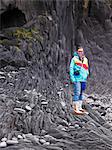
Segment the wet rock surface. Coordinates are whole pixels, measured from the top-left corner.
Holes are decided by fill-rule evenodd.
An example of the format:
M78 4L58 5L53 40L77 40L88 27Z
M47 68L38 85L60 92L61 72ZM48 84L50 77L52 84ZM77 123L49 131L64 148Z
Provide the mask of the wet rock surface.
M110 11L111 7L108 8L102 1L101 6L99 1L91 2L89 8L85 4L85 9L83 10L83 5L81 1L64 1L66 2L58 1L38 1L35 6L33 1L28 1L27 6L32 6L24 9L26 2L19 0L14 2L13 0L11 1L2 1L3 9L0 10L0 14L4 13L8 8L15 8L15 6L23 12L26 18L24 26L18 28L17 19L11 24L15 26L4 28L9 26L2 26L2 30L0 32L0 134L0 149L7 150L85 150L89 149L94 150L112 150L112 82L111 76L112 72L111 58L112 54L111 45L112 47L112 40L111 15ZM78 116L73 113L72 103L73 89L69 77L69 64L74 51L78 45L83 45L86 54L90 61L90 77L88 80L88 84L86 94L86 102L84 102L83 107L87 109L90 115L84 115ZM41 5L43 7L39 9ZM27 11L29 8L29 14ZM16 12L18 14L17 9Z

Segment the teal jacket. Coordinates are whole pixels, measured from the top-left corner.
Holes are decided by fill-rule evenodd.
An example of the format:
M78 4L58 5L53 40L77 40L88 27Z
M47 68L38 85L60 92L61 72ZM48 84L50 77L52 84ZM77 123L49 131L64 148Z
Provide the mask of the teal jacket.
M70 66L70 78L73 83L76 82L86 82L87 80L88 74L89 76L88 65L88 60L84 55L83 63L79 58L79 56L75 51L74 56L71 61ZM79 74L80 75L76 75L75 72L77 72L78 70Z

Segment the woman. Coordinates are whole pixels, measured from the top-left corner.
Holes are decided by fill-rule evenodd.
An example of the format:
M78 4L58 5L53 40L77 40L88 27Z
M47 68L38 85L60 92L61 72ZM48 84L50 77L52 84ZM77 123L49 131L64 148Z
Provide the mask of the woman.
M78 48L77 52L74 53L74 56L71 61L70 66L70 76L71 80L74 85L74 96L73 100L74 108L74 112L77 114L86 114L84 113L88 114L88 112L82 108L82 103L84 99L83 93L86 88L86 84L87 78L89 74L88 67L88 59L85 57L83 48L81 47L79 48Z

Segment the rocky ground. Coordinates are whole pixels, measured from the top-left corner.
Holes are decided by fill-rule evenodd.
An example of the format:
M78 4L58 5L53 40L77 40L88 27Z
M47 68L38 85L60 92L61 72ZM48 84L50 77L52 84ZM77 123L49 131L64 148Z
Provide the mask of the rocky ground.
M31 83L33 84L36 79L36 73L35 75L31 72L30 68L20 67L18 70L11 66L7 66L2 68L0 72L0 115L0 138L1 140L0 145L0 149L7 150L13 150L11 149L20 150L68 150L85 150L89 149L96 150L112 150L112 95L105 96L93 95L85 95L87 101L83 106L89 111L89 115L78 116L73 113L73 109L71 105L71 99L73 94L70 82L63 84L56 80L46 81L41 82L42 87L38 88L40 84L39 82L35 88L30 89Z
M6 1L2 0L2 6L0 10L0 16L2 21L0 35L0 134L0 150L91 150L112 150L112 77L112 68L111 59L112 53L111 49L112 45L112 21L110 0L107 6L104 1L97 0L91 1L85 1L84 6L82 1L76 1L68 0L63 2L61 1L34 1L18 0ZM89 112L89 115L78 116L74 114L72 106L73 87L70 81L69 72L69 65L75 49L79 45L83 45L86 55L89 59L90 63L90 77L88 78L87 89L85 94L86 100L82 106Z

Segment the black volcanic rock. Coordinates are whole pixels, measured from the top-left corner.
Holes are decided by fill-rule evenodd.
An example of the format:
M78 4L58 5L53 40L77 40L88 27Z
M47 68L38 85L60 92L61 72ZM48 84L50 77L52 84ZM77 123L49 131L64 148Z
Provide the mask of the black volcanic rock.
M106 1L79 1L81 0L75 1L62 1L55 0L51 1L39 0L38 1L16 0L7 1L1 0L1 6L0 13L1 17L0 46L0 134L0 149L5 144L4 150L15 149L29 149L46 150L50 149L59 150L70 150L74 149L85 150L89 149L94 150L112 150L112 138L111 134L112 130L112 112L111 110L112 106L111 102L112 98L111 91L112 93L112 68L111 59L112 53L111 46L112 48L111 7L110 3L106 4ZM83 46L86 54L89 59L90 67L90 77L88 80L87 93L89 93L88 99L93 102L90 102L82 106L88 110L89 115L78 116L73 114L72 102L73 90L69 75L69 65L74 52L78 46ZM100 95L95 96L98 92ZM9 19L5 20L9 15Z

